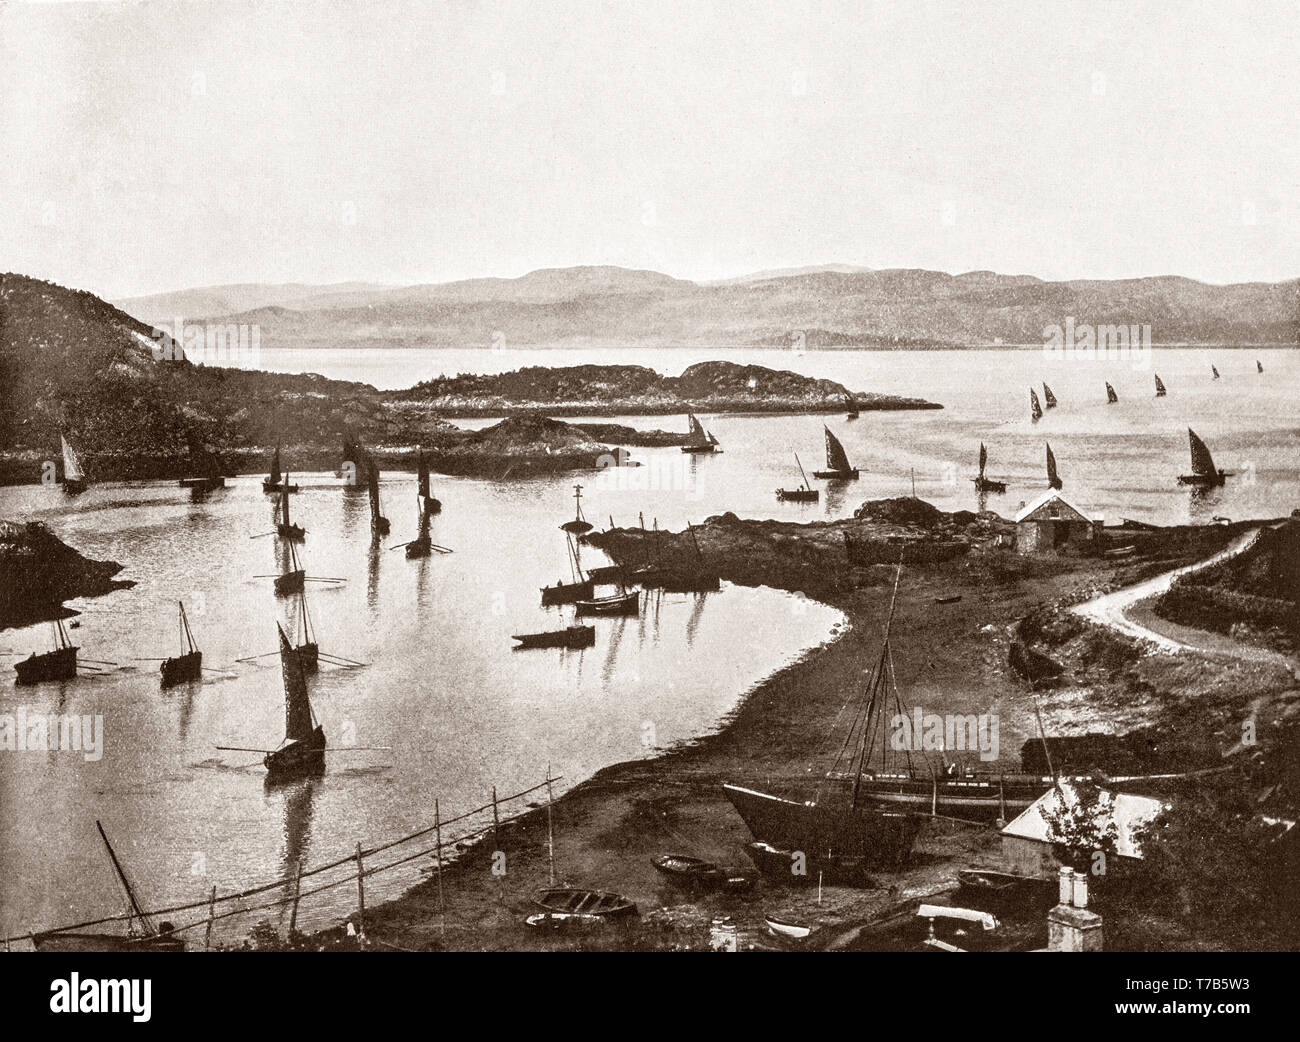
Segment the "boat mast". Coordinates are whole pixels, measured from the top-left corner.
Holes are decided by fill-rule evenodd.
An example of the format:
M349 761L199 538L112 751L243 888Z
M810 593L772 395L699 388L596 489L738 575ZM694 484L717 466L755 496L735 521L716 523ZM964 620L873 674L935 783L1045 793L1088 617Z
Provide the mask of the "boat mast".
M187 648L189 653L193 653L197 648L189 627L184 607L182 602L178 601L179 613L179 619L181 634L181 644L183 648Z
M139 920L147 935L152 936L156 933L152 924L139 904L129 881L106 835L101 823L97 819L96 826L106 848L112 864L128 898L134 918Z
M806 474L803 469L796 452L795 455L796 462L800 470L804 488L810 490L810 486L807 479Z
M901 576L902 558L901 553L882 640L881 652L873 678L872 687L865 718L862 724L851 805L855 810L858 805L863 772L865 768L867 750L871 737L871 723L876 712L878 692L883 681L889 660L889 644L893 618L895 613L897 593Z

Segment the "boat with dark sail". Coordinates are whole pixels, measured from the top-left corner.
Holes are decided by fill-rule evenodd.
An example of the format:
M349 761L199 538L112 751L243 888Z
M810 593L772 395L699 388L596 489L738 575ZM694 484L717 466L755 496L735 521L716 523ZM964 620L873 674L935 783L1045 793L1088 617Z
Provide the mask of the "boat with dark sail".
M391 526L389 520L381 514L379 486L379 469L373 459L367 459L367 482L371 517L372 533L379 535L388 534Z
M1050 447L1050 444L1046 444L1046 467L1049 486L1054 489L1059 490L1062 488L1062 482L1058 472L1056 459Z
M842 857L861 867L897 866L906 861L923 821L920 816L879 809L862 792L863 774L875 731L883 726L885 671L889 664L889 643L901 569L900 563L884 628L880 655L872 675L857 704L845 740L812 799L800 799L726 783L723 790L757 841L777 850L803 852L811 865L834 867ZM848 773L837 778L836 770L847 754Z
M1155 397L1161 397L1166 396L1166 389L1158 374L1154 374L1155 390Z
M851 394L846 397L847 407L845 420L854 420L858 419L860 414L858 404L856 398Z
M595 642L595 627L590 625L572 625L563 629L529 634L512 634L512 639L519 642L515 650L558 647L573 649L579 649L593 646Z
M1031 413L1031 422L1038 422L1042 417L1044 413L1035 390L1030 387Z
M1104 385L1106 386L1107 398L1108 404L1114 404L1118 402L1118 397L1112 385L1108 382Z
M303 541L307 532L300 526L291 522L290 515L289 495L290 483L287 473L279 492L279 519L276 526L276 532L280 537L293 542Z
M690 441L681 447L682 453L699 454L715 453L721 450L719 444L712 434L705 429L693 412L688 414L690 433Z
M313 711L307 689L306 674L297 652L292 648L282 628L277 624L285 696L286 728L285 739L277 749L267 752L263 760L268 772L268 782L292 779L313 774L323 773L325 766L326 736Z
M775 490L778 501L813 502L819 501L819 490L812 489L800 463L797 454L795 454L796 463L800 471L802 483L799 488L789 490L782 488Z
M200 679L202 671L202 654L195 643L188 622L183 603L178 601L180 646L183 652L178 656L164 660L160 665L161 687L166 688L182 683Z
M1220 379L1220 374L1216 367L1212 363L1211 367L1212 371L1212 379L1216 380Z
M840 480L857 480L859 476L859 470L851 466L842 444L836 436L824 425L826 449L826 462L827 470L819 472L815 471L813 476L817 479Z
M33 934L32 943L37 952L108 952L113 953L135 951L185 951L184 939L174 932L174 924L165 920L156 927L140 905L133 888L112 847L100 822L96 821L97 828L127 900L127 934L85 933L66 931L50 931Z
M66 494L74 495L85 491L88 485L87 477L79 456L63 435L60 435L64 474L63 487Z
M276 594L282 596L294 593L300 593L304 590L305 578L305 571L298 559L294 545L291 541L289 545L290 559L290 567L288 571L275 577L273 585Z
M263 479L262 484L263 492L269 494L279 493L285 491L292 493L298 492L298 486L289 483L287 475L281 475L281 458L279 445L277 445L271 459L268 477Z
M34 653L27 658L15 663L16 684L26 685L44 682L75 679L77 675L77 654L79 647L71 643L61 619L53 621L55 649L45 653Z
M1044 382L1042 386L1044 391L1044 405L1046 409L1051 409L1056 407L1058 403L1056 398L1048 385Z
M1177 476L1179 484L1207 487L1224 485L1226 476L1231 476L1228 472L1216 468L1211 454L1204 442L1192 429L1188 427L1188 434L1192 467L1192 473Z
M592 600L595 592L595 581L583 571L580 556L580 538L594 527L583 515L581 504L581 485L574 485L575 518L559 526L565 534L567 556L572 578L569 583L559 579L555 585L541 588L541 604L545 607L574 603L580 600Z
M441 501L431 495L430 471L426 455L421 446L418 451L417 468L417 494L424 502L427 512L430 516L440 514L442 507Z
M1264 370L1261 362L1257 358L1256 362L1257 368L1257 373L1262 374Z
M1006 482L994 480L986 477L985 472L987 460L987 453L985 445L981 442L979 453L979 473L973 480L977 492L1002 493L1006 492Z

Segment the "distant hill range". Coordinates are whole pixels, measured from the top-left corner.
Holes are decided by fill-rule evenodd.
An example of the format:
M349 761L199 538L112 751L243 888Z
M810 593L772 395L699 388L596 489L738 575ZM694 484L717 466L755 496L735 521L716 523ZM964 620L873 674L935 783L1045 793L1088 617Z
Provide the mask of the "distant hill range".
M1065 323L1149 325L1154 344L1300 345L1300 281L1213 285L1175 276L1119 280L1046 281L1030 276L977 271L956 275L917 269L872 270L843 265L773 271L707 283L682 280L657 272L605 266L538 270L517 278L490 278L400 287L360 283L217 286L117 301L123 311L149 324L210 320L259 325L262 347L388 346L493 347L605 346L777 347L796 343L809 348L894 347L969 347L1041 343L1045 326Z

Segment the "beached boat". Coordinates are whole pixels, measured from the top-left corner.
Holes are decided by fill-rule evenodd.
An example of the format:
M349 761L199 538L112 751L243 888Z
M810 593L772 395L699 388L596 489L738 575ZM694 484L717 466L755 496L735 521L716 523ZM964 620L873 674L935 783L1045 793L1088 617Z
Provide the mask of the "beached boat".
M166 688L189 681L200 679L202 671L202 654L193 640L183 603L178 601L180 644L183 652L178 656L164 660L160 665L161 687Z
M851 466L841 441L824 425L827 470L813 473L816 479L841 480L857 480L859 476L859 470Z
M287 780L325 771L326 736L313 711L307 689L305 671L297 653L291 646L282 628L277 624L285 699L286 721L285 739L277 749L266 752L264 759L269 781Z
M816 502L819 498L819 491L811 488L796 453L795 455L796 463L800 471L802 482L801 487L791 490L780 488L776 490L776 495L779 501Z
M279 491L279 519L276 526L276 531L279 536L291 542L304 541L306 533L304 528L291 522L290 516L289 493L290 484L286 473L282 486Z
M758 841L748 845L747 852L753 862L770 881L787 886L809 886L824 884L863 888L875 887L875 882L869 871L877 865L873 856L826 852L822 853L781 849L765 842Z
M547 913L554 915L576 915L609 919L637 915L637 907L630 899L618 894L604 891L567 887L551 887L540 891L534 902Z
M367 459L367 483L371 516L372 533L379 535L387 534L391 527L389 520L381 514L379 483L379 468L373 459Z
M1052 777L972 771L950 774L935 774L909 766L905 769L870 771L863 776L862 794L882 805L916 812L977 821L1009 820L1027 808L1052 786Z
M581 504L581 485L574 485L575 517L559 526L565 535L567 557L572 578L569 583L559 579L555 585L541 588L541 606L553 606L574 603L580 600L590 600L594 597L595 581L591 576L584 573L580 557L580 538L594 527L583 516Z
M1166 389L1158 374L1154 374L1155 390L1155 397L1161 397L1166 396Z
M900 565L886 621L879 658L850 718L848 732L828 772L811 799L799 799L730 784L724 785L724 791L756 840L779 850L804 852L807 856L861 858L864 866L899 865L906 861L924 819L916 815L882 810L861 794L861 782L872 735L880 726L885 709L879 697L887 682L886 671L891 668L890 632L895 611ZM836 781L832 789L831 777L838 765L846 760L853 780L847 787Z
M1049 486L1054 489L1059 490L1062 488L1062 482L1058 472L1056 459L1050 447L1050 444L1046 444L1046 467Z
M578 616L629 616L639 614L639 591L621 591L617 594L574 601Z
M1108 404L1114 404L1118 402L1118 397L1112 385L1108 382L1104 385L1106 386L1107 398Z
M973 480L977 492L985 492L1001 494L1006 492L1006 483L988 478L985 475L987 456L985 445L981 442L979 454L979 473Z
M1050 409L1055 408L1058 404L1057 400L1053 393L1046 383L1043 383L1044 397L1044 405L1045 409Z
M740 893L750 891L757 881L757 875L752 872L724 868L704 859L688 855L676 854L664 854L651 859L654 866L675 884L691 890L721 890L731 893Z
M32 654L28 658L15 663L16 683L20 685L34 684L43 682L75 679L77 675L77 654L79 647L71 644L61 619L53 622L55 649L49 652Z
M1035 390L1030 387L1031 413L1031 422L1038 422L1042 417L1044 413Z
M298 493L298 486L289 483L287 475L281 475L281 465L280 448L277 444L271 460L268 477L262 480L262 488L265 493L271 494L286 491L290 493Z
M776 936L790 940L804 940L811 934L812 930L810 926L788 919L772 915L764 916L764 921L770 931Z
M61 433L60 437L64 469L63 487L66 494L77 494L83 492L87 487L88 483L85 471L78 455L65 437Z
M715 453L721 450L719 444L712 434L705 429L693 412L688 414L690 429L690 441L681 447L682 453L699 454Z
M1188 428L1192 473L1178 476L1178 482L1182 484L1206 487L1224 485L1226 476L1231 476L1229 472L1216 468L1212 457L1205 443L1192 429Z
M107 851L111 863L127 898L127 934L89 933L54 931L39 932L32 936L33 945L38 952L76 952L183 951L185 947L183 938L174 932L173 923L163 921L156 927L140 905L134 890L113 849L100 822L95 822Z
M560 630L550 631L528 634L512 634L512 639L520 642L515 649L560 647L567 648L583 648L593 646L595 642L595 627L588 625L572 625Z

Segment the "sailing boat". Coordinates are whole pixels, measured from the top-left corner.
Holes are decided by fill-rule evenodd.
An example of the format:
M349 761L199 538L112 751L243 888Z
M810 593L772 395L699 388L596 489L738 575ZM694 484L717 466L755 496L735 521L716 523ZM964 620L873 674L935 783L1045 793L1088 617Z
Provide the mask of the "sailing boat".
M1263 374L1264 370L1261 362L1257 359L1256 363L1257 367L1257 373Z
M847 405L846 420L856 420L859 416L859 407L856 398L851 394L846 397Z
M1108 382L1106 382L1107 400L1109 404L1114 404L1118 402L1118 397L1112 385Z
M1157 397L1162 397L1166 395L1166 389L1158 374L1154 374L1154 378Z
M161 688L168 688L184 682L199 679L202 671L202 654L192 637L183 603L178 601L180 641L182 652L179 656L164 660L160 666Z
M1056 459L1050 447L1050 443L1046 445L1046 464L1049 486L1054 489L1059 490L1062 488L1062 482L1058 473Z
M304 586L298 593L297 630L295 637L300 643L295 645L294 650L305 673L316 673L319 669L319 649L307 609Z
M719 444L710 432L706 431L694 413L688 413L690 428L690 441L681 447L682 452L695 454L714 453L720 451Z
M432 549L431 537L429 528L431 516L441 510L441 503L430 495L429 471L422 448L419 452L417 487L417 538L405 546L405 556L410 559L430 556Z
M293 593L298 593L304 591L305 571L298 559L294 545L291 541L289 545L291 567L290 570L274 578L274 590L276 594L281 596Z
M594 646L595 640L595 627L591 625L572 625L561 630L512 635L512 639L520 642L513 650L520 650L532 648L559 647L578 649Z
M1222 486L1229 473L1216 468L1212 457L1205 443L1192 429L1188 427L1188 433L1193 474L1187 475L1179 475L1178 480L1179 484L1202 486Z
M574 494L576 509L574 519L559 526L566 535L566 546L572 581L568 583L559 580L555 585L541 588L541 603L543 607L566 604L594 598L595 581L584 573L581 565L578 538L591 530L593 526L583 516L581 505L581 485L574 485Z
M814 472L814 477L820 479L843 480L856 480L859 476L859 469L851 467L845 451L841 443L835 435L824 425L826 448L826 460L827 470L819 472Z
M1043 417L1043 410L1041 406L1035 390L1030 387L1031 411L1031 422L1037 422Z
M618 594L575 601L577 616L624 616L637 615L639 611L639 591L635 590L629 591L621 581Z
M184 939L174 934L174 925L164 920L157 929L137 901L135 893L108 839L100 822L95 823L108 853L109 858L127 899L128 913L127 934L78 933L54 931L33 934L32 941L37 952L108 952L145 951L184 951Z
M802 477L802 484L799 488L791 490L780 488L776 490L776 497L781 501L814 502L819 499L819 491L811 488L796 453L795 458Z
M271 459L268 478L263 479L262 486L264 493L273 493L284 491L294 493L298 492L298 486L289 483L287 475L284 475L282 481L280 448L278 443Z
M981 442L979 454L979 473L973 480L977 492L1005 493L1007 483L986 478L985 473L987 458L986 446Z
M278 535L290 541L301 541L305 539L306 531L300 526L290 522L289 494L291 487L287 472L279 491L280 500L279 505L280 519L277 524L276 529Z
M1043 383L1045 409L1051 409L1056 407L1058 403L1056 398L1051 390L1046 383Z
M897 575L876 668L855 712L848 737L826 775L826 781L836 776L836 769L857 734L857 749L849 754L848 771L838 776L837 781L853 780L848 792L837 791L831 799L822 800L821 784L812 800L799 800L729 784L723 786L728 799L745 822L755 840L773 850L804 852L811 870L837 869L849 862L865 867L902 864L907 858L924 819L912 814L883 811L867 804L862 791L862 775L874 733L883 726L883 697L892 663L889 651L890 632L895 610L898 585Z
M77 658L78 646L71 644L61 619L53 621L55 641L55 650L43 653L34 653L24 660L15 663L16 683L20 685L33 684L47 681L76 679L77 673Z
M286 724L285 739L277 749L266 753L264 763L268 771L268 782L286 780L324 771L325 763L326 736L313 711L308 693L303 665L298 654L291 646L282 628L277 624L285 696Z
M429 515L439 514L441 510L441 502L430 494L430 472L426 456L421 446L418 452L417 477L417 488L418 496L424 500Z
M64 468L64 492L71 495L85 491L88 483L78 455L63 435L60 435Z
M1211 366L1212 372L1212 379L1216 380L1220 379L1220 375L1217 367L1212 364Z
M372 532L380 535L388 533L391 526L387 518L383 517L380 511L379 484L379 470L372 458L367 461L367 474L369 497L371 512Z

